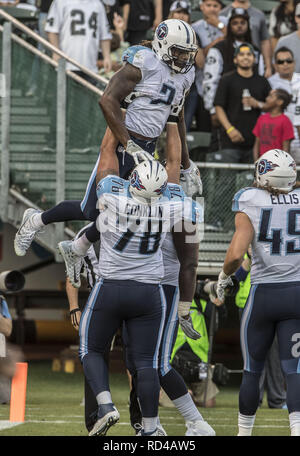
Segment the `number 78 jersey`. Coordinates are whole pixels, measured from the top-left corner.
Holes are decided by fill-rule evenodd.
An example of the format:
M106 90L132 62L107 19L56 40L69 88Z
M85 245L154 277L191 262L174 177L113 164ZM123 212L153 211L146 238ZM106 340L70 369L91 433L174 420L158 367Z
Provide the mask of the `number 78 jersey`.
M190 198L186 197L180 186L176 185L168 185L161 197L155 198L152 205L143 204L132 197L129 191L129 182L116 176L107 176L98 183L97 192L100 214L96 223L101 235L100 246L99 267L100 277L117 280L133 280L146 283L159 283L164 276L164 271L161 247L167 233L176 225L175 229L182 229L178 224L183 220L197 224L203 221L203 208ZM189 241L196 242L191 235Z
M234 195L232 210L235 212L243 212L248 215L254 229L254 236L252 244L251 284L257 284L262 283L289 282L300 281L300 189L295 189L287 194L273 195L266 190L249 187L242 189Z

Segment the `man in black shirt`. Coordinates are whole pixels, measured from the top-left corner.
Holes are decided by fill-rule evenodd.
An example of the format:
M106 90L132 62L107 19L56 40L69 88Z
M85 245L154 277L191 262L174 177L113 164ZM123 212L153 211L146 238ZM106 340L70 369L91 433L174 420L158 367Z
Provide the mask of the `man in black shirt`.
M253 69L255 62L255 57L254 50L251 44L247 43L243 43L235 50L234 62L237 68L236 70L223 76L220 81L215 98L214 103L218 119L221 125L221 151L217 154L221 155L219 161L227 163L250 163L253 161L252 156L252 150L255 138L252 131L261 112L265 100L271 89L270 85L266 78L257 74ZM246 96L246 91L248 91L248 96Z

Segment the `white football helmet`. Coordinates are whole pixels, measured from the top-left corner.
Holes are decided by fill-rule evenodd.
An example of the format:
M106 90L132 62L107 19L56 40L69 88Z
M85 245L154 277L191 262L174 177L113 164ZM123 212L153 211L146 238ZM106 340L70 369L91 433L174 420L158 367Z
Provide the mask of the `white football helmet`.
M269 186L280 191L291 191L296 181L297 175L296 164L291 155L284 151L279 149L273 149L263 154L255 163L255 180L259 187Z
M129 179L130 185L130 193L136 198L143 202L151 200L151 198L155 198L160 197L166 188L167 184L168 177L167 173L165 169L157 160L151 161L146 160L138 164L133 170L131 174Z
M152 42L152 47L157 56L161 60L177 73L186 73L191 69L194 63L198 47L195 33L192 27L184 21L176 19L168 19L159 24L155 31L154 38Z

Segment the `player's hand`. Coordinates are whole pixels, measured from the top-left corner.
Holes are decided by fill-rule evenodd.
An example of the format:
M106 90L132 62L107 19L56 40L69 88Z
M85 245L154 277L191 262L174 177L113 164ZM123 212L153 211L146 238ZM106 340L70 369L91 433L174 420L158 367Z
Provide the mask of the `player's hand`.
M233 286L233 283L231 277L226 275L222 269L218 277L217 288L217 297L223 304L225 297L225 289L229 286Z
M143 161L149 160L152 161L156 159L149 153L145 151L133 141L129 140L126 147L126 152L130 155L131 155L134 160L136 165Z
M75 330L76 328L77 332L79 329L79 325L81 317L81 312L79 308L75 308L70 311L71 323Z
M179 323L182 329L186 336L192 339L196 340L200 338L202 336L194 329L193 325L192 320L190 316L190 308L191 302L181 301L179 301L178 306L178 311Z
M180 184L182 187L184 191L187 196L191 197L196 194L197 194L201 195L203 190L202 180L201 179L200 172L197 166L190 160L190 166L189 168L185 170L181 170L180 175Z

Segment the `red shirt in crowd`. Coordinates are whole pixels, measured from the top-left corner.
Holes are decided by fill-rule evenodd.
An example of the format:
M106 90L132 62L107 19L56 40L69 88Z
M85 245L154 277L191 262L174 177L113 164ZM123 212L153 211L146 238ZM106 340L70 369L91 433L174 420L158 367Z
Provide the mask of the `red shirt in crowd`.
M293 126L289 118L285 114L281 114L275 117L271 117L270 113L265 113L259 117L253 130L253 134L260 139L260 150L259 152L260 156L269 150L274 149L283 149L283 141L290 140L294 139L294 131Z

